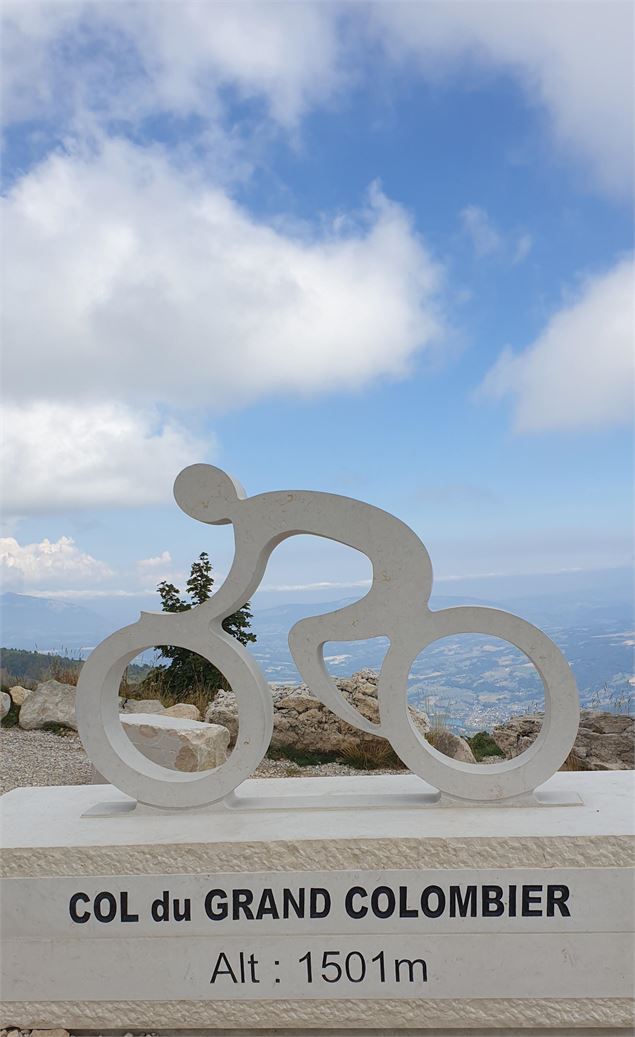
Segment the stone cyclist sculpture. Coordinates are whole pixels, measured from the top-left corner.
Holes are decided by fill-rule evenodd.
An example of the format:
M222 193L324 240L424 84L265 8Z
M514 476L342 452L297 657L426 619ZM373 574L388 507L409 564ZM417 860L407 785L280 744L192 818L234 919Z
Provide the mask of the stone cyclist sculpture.
M222 621L250 599L262 580L270 555L278 544L293 535L310 534L330 539L361 551L371 561L373 577L368 594L348 607L299 621L289 633L289 645L299 672L314 694L330 709L354 727L386 737L407 767L449 797L465 801L495 802L516 800L546 781L563 763L576 737L579 715L577 692L571 670L554 642L530 623L499 609L469 606L433 611L427 607L432 587L432 565L425 546L408 526L381 509L347 497L311 491L278 491L247 497L239 484L219 468L198 463L180 473L173 488L178 505L190 516L209 525L233 524L235 540L235 558L224 584L209 600L182 614L143 613L137 622L114 633L95 649L82 669L77 698L77 720L82 741L95 767L118 788L145 804L167 808L195 807L221 800L254 771L267 751L273 728L272 698L267 681L247 649L222 629ZM460 763L440 754L416 731L408 715L406 690L409 671L416 656L434 640L459 633L476 633L503 638L521 650L537 668L545 688L545 713L541 732L532 746L517 759L487 766ZM193 774L173 771L152 762L135 749L123 731L118 716L118 686L126 665L141 651L159 644L177 645L205 656L223 672L237 697L239 724L236 746L226 763L212 771ZM378 680L379 724L372 724L348 703L324 668L323 647L326 642L360 640L384 635L390 643Z

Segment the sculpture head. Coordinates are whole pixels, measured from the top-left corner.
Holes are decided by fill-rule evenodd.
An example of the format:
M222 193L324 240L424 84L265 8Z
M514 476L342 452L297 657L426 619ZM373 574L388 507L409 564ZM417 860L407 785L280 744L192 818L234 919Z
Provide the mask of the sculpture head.
M184 512L196 520L209 524L227 524L232 522L238 501L245 498L246 494L241 485L221 469L207 464L195 464L186 468L178 475L174 485L174 495L177 503Z

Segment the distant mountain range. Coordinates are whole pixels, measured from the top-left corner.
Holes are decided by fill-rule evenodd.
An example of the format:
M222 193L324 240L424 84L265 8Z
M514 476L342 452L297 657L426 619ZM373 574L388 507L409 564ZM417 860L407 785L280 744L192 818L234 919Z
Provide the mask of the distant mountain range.
M472 604L503 607L538 625L556 641L573 668L583 704L622 709L631 692L635 702L633 604L627 570L563 574L559 582L552 581L546 593L535 593L546 581L490 581L491 597L475 597L469 594L433 595L429 606L436 609ZM458 729L471 732L486 728L510 715L541 707L543 691L536 671L523 655L498 639L464 635L433 643L414 662L410 676L409 697L431 711L447 712ZM92 647L119 626L131 621L130 607L116 619L116 603L110 601L107 618L94 609L68 601L8 593L0 596L0 639L3 647L65 653L85 658ZM258 640L250 649L271 682L294 683L300 679L288 649L288 631L300 619L339 609L358 599L360 595L339 600L287 603L271 608L253 607L253 628ZM324 648L327 665L333 676L345 676L365 667L380 669L387 646L385 637L365 641L331 643Z
M113 631L105 619L90 608L62 599L52 599L12 593L0 594L0 637L3 647L24 649L46 652L57 652L83 655Z

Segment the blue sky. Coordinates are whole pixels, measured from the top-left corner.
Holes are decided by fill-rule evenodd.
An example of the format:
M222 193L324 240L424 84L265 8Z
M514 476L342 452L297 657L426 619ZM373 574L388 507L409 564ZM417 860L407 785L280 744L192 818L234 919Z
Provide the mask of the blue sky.
M359 497L400 515L428 545L437 577L588 570L627 564L632 520L632 7L624 2L338 4L72 3L6 3L3 42L5 161L5 511L2 550L6 589L89 600L145 596L163 577L183 582L191 560L205 548L222 576L232 557L231 531L197 526L171 502L171 483L184 465L206 460L234 473L250 492L307 487ZM366 561L341 548L303 539L283 547L264 580L269 600L297 600L313 592L344 597L369 575Z

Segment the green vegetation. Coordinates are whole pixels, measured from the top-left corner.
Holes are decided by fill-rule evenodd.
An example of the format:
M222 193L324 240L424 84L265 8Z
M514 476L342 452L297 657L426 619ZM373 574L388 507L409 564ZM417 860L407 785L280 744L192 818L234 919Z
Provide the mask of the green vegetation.
M405 769L403 764L396 755L388 743L384 746L379 747L373 744L366 746L362 743L343 751L315 752L308 750L297 750L290 746L269 749L267 757L272 760L287 760L298 768L311 767L332 763L345 764L359 770L366 770Z
M81 659L74 659L68 656L54 655L24 650L2 648L2 663L0 671L0 677L3 686L12 687L16 685L33 688L37 683L49 679L53 668L63 666L68 669L79 673L82 663Z
M9 711L1 721L1 728L10 728L18 725L19 709L12 701Z
M32 689L39 683L51 679L70 684L76 685L84 661L80 658L75 658L68 655L50 654L18 649L2 648L1 653L0 680L3 690L19 685ZM146 664L142 665L132 664L127 669L125 677L128 684L136 684L146 676L152 667Z
M477 763L488 757L504 757L503 753L497 744L489 733L485 731L480 731L475 736L465 738L470 746Z
M286 760L291 762L298 767L311 767L331 763L340 763L344 762L342 757L339 753L333 752L314 752L306 750L297 750L291 747L284 747L282 748L270 748L267 753L267 757L272 760Z
M41 729L62 737L70 737L74 735L75 731L63 724L53 721L48 721L42 725Z
M171 660L169 666L159 666L152 668L142 683L142 693L171 699L175 702L192 701L193 696L210 701L218 689L230 687L222 673L208 660L189 650L176 646L157 646L157 650L162 658ZM182 598L180 590L173 584L163 581L157 587L164 612L178 613L190 610L210 598L213 585L212 566L206 552L202 552L197 560L192 563L187 588L188 598ZM244 645L256 641L256 635L250 630L252 614L248 603L222 622L223 629Z

